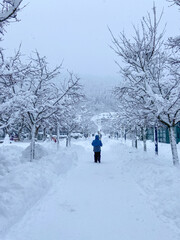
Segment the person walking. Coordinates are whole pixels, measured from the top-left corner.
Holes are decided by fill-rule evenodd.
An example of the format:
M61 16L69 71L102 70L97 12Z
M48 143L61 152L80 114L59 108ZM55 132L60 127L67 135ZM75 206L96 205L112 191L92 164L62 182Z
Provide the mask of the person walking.
M95 163L99 162L100 164L101 160L101 151L102 143L100 139L99 140L99 135L96 135L95 137L95 141L94 139L92 143L94 154L94 161Z

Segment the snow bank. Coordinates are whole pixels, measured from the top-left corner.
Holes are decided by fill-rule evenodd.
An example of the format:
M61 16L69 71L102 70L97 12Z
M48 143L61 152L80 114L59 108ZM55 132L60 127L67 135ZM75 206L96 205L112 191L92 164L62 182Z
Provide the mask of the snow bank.
M42 159L41 158L46 156L48 153L47 149L42 146L43 145L37 144L36 144L35 159L36 160ZM31 152L31 149L30 144L22 153L22 161L29 161Z
M154 151L154 144L148 141L148 153L143 152L141 142L138 149L130 147L129 141L124 147L124 151L117 150L115 151L119 151L120 158L123 163L123 171L130 174L135 180L143 190L147 196L150 203L152 207L157 213L159 217L173 227L175 223L180 229L180 169L172 165L172 160L170 146L169 144L159 144L159 156L155 156ZM180 157L180 147L178 144L179 155Z
M119 156L119 163L114 162L113 164L117 164L118 169L119 167L120 174L129 175L129 178L133 177L136 183L140 186L149 202L151 206L160 218L174 228L175 224L180 229L180 168L173 166L170 144L159 143L159 156L156 156L154 150L154 143L150 141L147 141L147 152L143 152L143 143L140 141L138 141L138 149L132 148L132 143L129 139L125 142L121 139L117 140L104 137L102 139L103 145L102 150L102 163L103 161L103 157L108 156L109 162L111 162ZM89 151L92 151L92 147L88 141L87 142L83 141L78 141L78 144L84 147ZM180 155L180 143L178 146L179 157Z
M13 224L19 220L25 213L32 206L48 191L50 187L60 174L65 174L75 163L77 159L77 156L75 152L69 149L60 149L57 153L56 149L56 145L51 143L45 143L37 146L37 155L39 160L36 160L32 163L28 161L27 155L29 151L29 147L25 148L23 147L28 145L21 143L19 147L18 144L10 144L5 146L1 145L0 148L0 157L2 157L0 161L1 174L0 183L0 232L3 233Z
M21 146L16 146L9 144L3 144L1 145L0 146L0 180L6 174L10 172L13 168L21 163L21 155L24 148L20 147Z
M93 161L93 155L91 142L94 138L89 139L74 140L71 149L65 149L61 148L57 153L56 148L56 144L49 142L38 145L37 149L38 159L31 163L27 159L28 149L25 143L0 144L0 230L2 234L13 224L19 220L31 206L33 206L47 191L60 174L65 174L72 166L76 164L77 154L82 161L88 164L88 161ZM130 140L125 143L121 140L115 140L103 137L102 160L103 164L103 156L107 156L108 164L115 164L119 175L123 174L131 178L132 176L142 189L152 207L157 213L159 217L173 227L176 225L180 229L180 169L173 166L170 148L169 144L159 144L159 156L155 156L153 143L149 142L147 144L148 153L143 153L143 146L141 142L138 143L138 149L132 148ZM119 162L115 161L119 155ZM180 146L178 146L179 153L180 155ZM101 167L104 168L102 163Z

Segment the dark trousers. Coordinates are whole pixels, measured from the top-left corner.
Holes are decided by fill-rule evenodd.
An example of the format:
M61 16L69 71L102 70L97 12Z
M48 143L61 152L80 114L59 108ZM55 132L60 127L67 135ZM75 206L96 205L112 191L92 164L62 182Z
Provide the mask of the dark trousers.
M94 152L94 162L97 162L95 163L99 162L100 164L101 153L99 152Z

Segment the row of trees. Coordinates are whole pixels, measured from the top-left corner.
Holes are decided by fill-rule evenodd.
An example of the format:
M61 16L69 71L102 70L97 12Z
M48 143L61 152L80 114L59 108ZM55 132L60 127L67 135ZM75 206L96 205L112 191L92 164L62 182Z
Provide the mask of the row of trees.
M37 50L32 56L29 61L24 62L19 48L15 56L5 60L5 58L2 54L2 61L0 77L1 94L0 95L0 127L3 128L10 132L13 126L20 135L24 128L28 129L31 134L31 160L34 159L35 149L35 137L39 129L50 128L55 125L56 126L68 116L66 115L73 115L73 106L78 103L81 98L83 97L81 85L79 83L79 78L73 74L69 72L67 79L61 79L60 73L61 65L51 69L48 64L45 57L41 57ZM69 122L70 118L68 118Z
M82 88L79 82L79 78L71 72L67 73L65 78L62 78L60 74L62 64L54 68L50 67L45 57L40 56L38 51L33 52L31 57L27 58L21 54L21 46L13 57L7 58L1 48L0 51L0 86L1 90L0 95L0 128L10 132L15 129L21 137L22 130L26 129L30 132L31 138L31 162L35 156L35 138L39 130L53 129L55 125L58 135L60 126L64 128L69 133L73 131L77 125L78 121L77 112L75 111L75 107L83 97ZM5 0L1 3L0 24L0 31L1 37L4 33L4 28L12 20L18 21L17 16L22 0Z
M152 126L156 127L161 124L168 127L170 135L170 139L173 161L176 166L179 162L176 143L174 128L180 120L180 70L179 51L180 43L179 38L174 39L172 38L167 42L164 41L164 29L159 31L162 14L159 18L157 18L156 9L154 5L152 15L148 13L147 17L143 17L139 27L134 27L134 34L132 40L127 37L124 32L121 32L119 37L115 37L110 29L113 43L112 48L121 59L123 63L121 64L117 63L119 67L122 78L120 85L115 88L114 93L118 100L118 110L120 117L120 123L122 127L132 129L135 133L138 128L143 129L143 134L144 144L146 143L145 139L146 135L146 128ZM180 1L175 1L173 2L179 5Z

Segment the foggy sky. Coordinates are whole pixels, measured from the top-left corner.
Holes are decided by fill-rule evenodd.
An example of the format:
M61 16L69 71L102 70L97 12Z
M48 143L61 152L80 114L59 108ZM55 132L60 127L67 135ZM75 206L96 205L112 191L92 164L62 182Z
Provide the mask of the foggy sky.
M13 53L13 50L18 48L18 46L22 41L22 51L28 54L36 48L42 56L46 55L51 64L58 65L64 58L64 68L71 70L83 77L86 76L89 78L107 78L115 79L118 77L117 73L118 69L114 62L116 57L108 45L111 44L111 38L107 27L108 25L116 36L123 29L129 36L133 35L132 24L138 24L142 16L146 15L147 11L151 12L153 1L149 0L88 0L28 0L23 3L30 2L19 15L21 21L17 23L12 23L6 28L7 32L4 37L3 47L8 50L9 54ZM180 32L180 12L176 6L169 7L170 4L165 0L157 0L156 4L158 12L164 11L162 26L167 22L167 27L166 36L177 36Z

